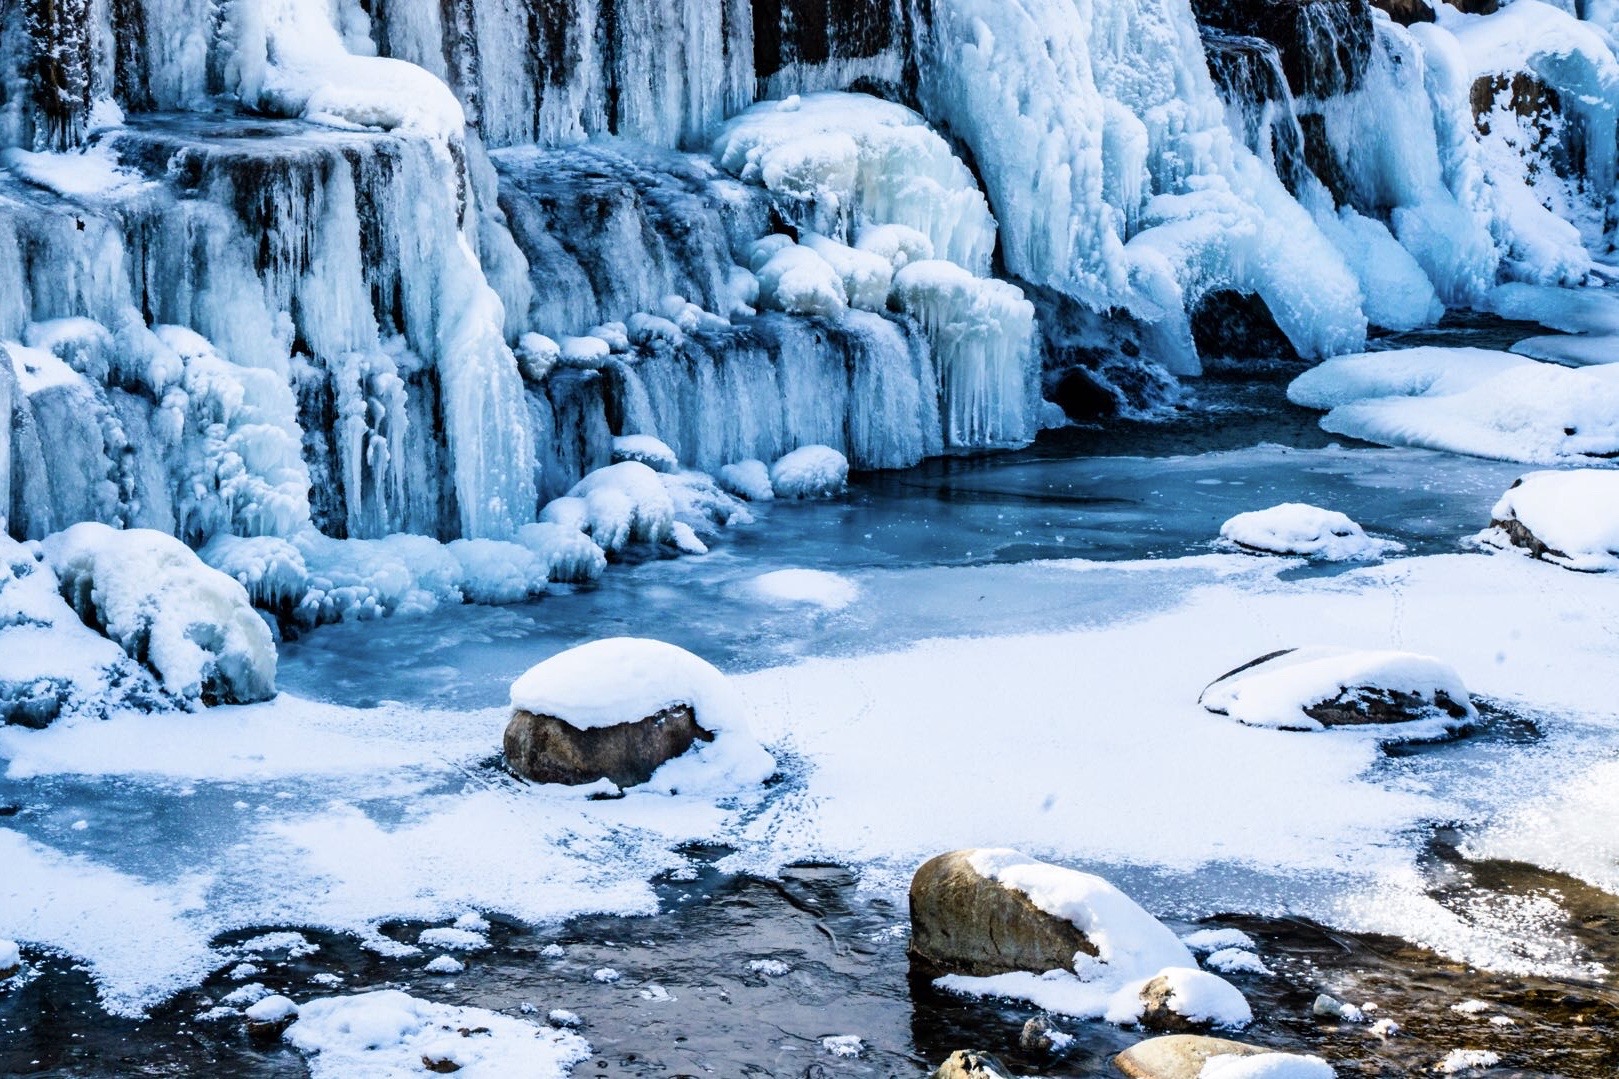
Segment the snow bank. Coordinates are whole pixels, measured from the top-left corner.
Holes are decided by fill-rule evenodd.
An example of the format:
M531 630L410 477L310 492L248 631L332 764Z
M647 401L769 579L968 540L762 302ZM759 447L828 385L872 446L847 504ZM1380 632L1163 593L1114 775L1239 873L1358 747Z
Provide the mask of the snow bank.
M1199 700L1208 711L1229 716L1246 725L1297 731L1319 731L1327 728L1306 710L1362 688L1409 694L1424 703L1426 718L1396 725L1372 725L1369 729L1398 737L1428 737L1449 732L1478 720L1467 689L1454 669L1432 657L1393 651L1362 651L1322 646L1301 648L1257 662L1221 678L1208 687ZM1459 718L1452 715L1444 701L1466 713Z
M798 499L832 497L843 493L846 488L849 466L846 458L837 450L821 445L810 445L793 450L776 461L770 468L769 480L775 495L784 498Z
M1029 1001L1044 1009L1083 1018L1104 1017L1114 1023L1133 1023L1141 1017L1144 1006L1139 993L1152 978L1163 977L1171 984L1170 1009L1187 1018L1220 1026L1241 1026L1252 1020L1251 1011L1240 993L1220 978L1197 969L1191 953L1168 928L1103 878L1030 859L1015 850L985 849L974 852L968 861L979 874L1025 895L1037 908L1073 924L1096 947L1098 955L1075 954L1075 971L1014 972L986 977L947 975L935 981L940 987L966 995L1010 997Z
M1471 350L1428 348L1356 355L1330 360L1296 379L1289 388L1289 399L1304 406L1331 409L1320 422L1324 430L1387 445L1412 446L1527 463L1561 463L1619 454L1619 364L1573 369L1506 354Z
M831 572L805 569L784 569L762 574L748 582L749 592L770 602L790 604L807 604L827 610L838 610L854 602L860 595L860 586L847 578Z
M430 1002L394 989L345 996L314 999L300 1006L297 1020L284 1034L285 1040L305 1054L314 1079L345 1079L359 1075L387 1079L421 1076L424 1070L454 1071L471 1079L565 1079L573 1066L590 1057L590 1045L576 1033L537 1026L530 1022L483 1009Z
M87 521L48 538L43 545L47 560L60 578L62 589L81 619L121 645L127 654L151 668L168 694L192 703L243 703L267 699L275 695L276 651L268 626L253 609L245 589L234 580L204 564L187 546L170 536L147 529L118 530Z
M1362 560L1380 557L1386 551L1403 549L1399 543L1368 537L1361 526L1342 513L1302 503L1285 503L1267 509L1239 514L1222 524L1220 535L1225 539L1249 550L1285 555L1299 555L1331 561Z
M1619 471L1585 469L1570 471L1544 471L1531 473L1518 480L1492 508L1492 527L1478 537L1481 541L1503 549L1521 549L1539 543L1530 549L1535 555L1571 569L1587 571L1619 570Z
M774 768L774 759L752 738L747 707L722 673L701 658L676 646L655 640L623 637L598 640L564 651L534 666L511 685L511 708L558 718L583 730L637 721L679 704L690 705L698 725L716 737L660 767L647 784L651 789L689 793L762 782Z
M947 259L978 274L987 274L995 245L996 224L972 174L921 116L903 106L861 94L827 92L757 104L725 123L711 148L721 167L747 182L761 184L796 211L802 225L826 236L847 241L861 224L901 224L928 238L937 258Z
M1282 1053L1267 1053L1262 1055L1244 1056L1225 1054L1208 1057L1197 1079L1334 1079L1336 1072L1327 1062L1317 1056Z

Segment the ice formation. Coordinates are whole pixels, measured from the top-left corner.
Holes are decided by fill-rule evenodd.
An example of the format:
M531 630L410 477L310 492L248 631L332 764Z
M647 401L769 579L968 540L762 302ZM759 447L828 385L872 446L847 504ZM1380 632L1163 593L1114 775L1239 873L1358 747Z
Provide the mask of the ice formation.
M842 454L827 446L812 445L801 447L783 456L770 466L769 483L776 497L797 499L831 497L842 493L846 486L849 464Z

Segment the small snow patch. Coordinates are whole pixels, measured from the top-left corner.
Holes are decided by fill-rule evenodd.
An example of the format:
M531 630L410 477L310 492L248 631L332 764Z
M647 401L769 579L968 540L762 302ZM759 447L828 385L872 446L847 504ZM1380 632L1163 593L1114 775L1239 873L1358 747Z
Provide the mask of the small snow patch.
M595 981L604 984L612 984L621 980L622 974L615 969L608 967L603 967L594 971L592 976Z
M437 948L455 951L474 951L489 947L489 941L480 933L451 926L431 928L422 931L418 938L418 944L425 948Z
M811 605L827 610L838 610L854 602L861 595L859 586L845 577L830 572L806 569L784 569L766 573L752 579L749 589L757 596L774 603Z
M777 977L785 975L791 971L790 965L780 960L774 959L761 959L750 961L748 968L751 973L769 977Z
M1256 946L1251 937L1239 930L1226 928L1214 928L1194 931L1181 937L1182 943L1196 955L1206 955L1226 949L1256 950Z
M1458 1074L1475 1070L1489 1069L1500 1063L1501 1058L1497 1053L1485 1050L1465 1049L1455 1049L1450 1051L1440 1063L1435 1066L1434 1071L1443 1074Z
M851 1058L860 1056L864 1050L864 1044L862 1039L855 1035L839 1035L822 1038L822 1045L825 1051L836 1057Z
M770 482L777 497L803 499L832 497L843 493L846 488L849 465L843 454L825 445L811 445L794 450L776 461L770 468Z
M1228 974L1232 973L1270 976L1274 974L1254 952L1237 948L1225 948L1210 954L1205 960L1205 967Z
M1321 1058L1309 1055L1278 1053L1267 1053L1262 1055L1244 1056L1224 1054L1209 1057L1198 1075L1200 1079L1334 1079L1335 1070Z
M426 972L439 975L453 975L463 972L465 967L462 962L449 955L441 955L428 962L424 968Z
M1285 503L1266 509L1239 514L1226 521L1219 532L1224 540L1244 550L1281 555L1296 555L1328 561L1364 560L1380 557L1386 552L1404 549L1400 543L1368 537L1360 525L1342 513L1302 503Z

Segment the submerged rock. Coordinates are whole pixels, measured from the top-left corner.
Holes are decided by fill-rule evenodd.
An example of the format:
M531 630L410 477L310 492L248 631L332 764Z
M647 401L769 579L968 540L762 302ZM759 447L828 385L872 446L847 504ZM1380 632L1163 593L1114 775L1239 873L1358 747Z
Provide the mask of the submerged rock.
M983 874L972 862L978 851L964 850L940 855L923 864L914 875L910 890L911 956L936 969L980 977L1013 971L1074 970L1076 952L1096 956L1099 950L1072 922L1041 909L1025 894Z
M934 1072L933 1079L1009 1079L1013 1074L992 1055L977 1051L957 1050Z
M1157 1037L1142 1042L1115 1056L1115 1064L1129 1079L1197 1079L1209 1058L1216 1056L1246 1057L1262 1055L1267 1051L1262 1048L1224 1039L1196 1035L1179 1034Z
M506 759L515 772L537 782L577 785L608 779L622 788L646 783L659 766L687 752L696 742L712 742L714 735L697 724L692 707L680 703L635 721L583 729L555 716L516 711L506 729L504 743Z
M1465 687L1453 669L1432 657L1393 651L1357 651L1327 646L1276 651L1226 673L1205 688L1198 701L1210 712L1229 716L1247 725L1295 731L1316 731L1332 727L1423 723L1423 729L1408 732L1417 737L1453 733L1477 721L1478 717Z

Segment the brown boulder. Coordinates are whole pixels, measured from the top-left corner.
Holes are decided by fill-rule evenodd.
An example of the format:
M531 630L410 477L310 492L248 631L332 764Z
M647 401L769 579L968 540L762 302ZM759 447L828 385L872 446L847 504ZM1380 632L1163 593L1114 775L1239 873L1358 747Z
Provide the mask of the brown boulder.
M694 711L688 704L676 704L637 721L583 729L556 717L516 710L505 731L504 748L507 763L515 773L536 782L574 785L587 784L605 778L623 788L645 783L662 764L688 751L696 742L712 742L714 735L697 724Z
M1129 1079L1196 1079L1209 1058L1222 1055L1253 1056L1267 1054L1269 1050L1228 1040L1196 1035L1176 1034L1150 1039L1139 1043L1115 1057L1115 1063Z
M918 868L910 887L911 940L909 949L913 960L942 971L980 977L1014 971L1073 970L1075 952L1097 955L1097 949L1072 923L1039 909L1027 896L979 873L969 862L973 851L957 851L935 857Z
M1194 1020L1172 1009L1171 1002L1175 995L1175 987L1167 976L1160 975L1147 982L1138 993L1144 1007L1138 1023L1145 1029L1174 1034L1196 1033L1207 1029L1211 1026L1210 1022Z

